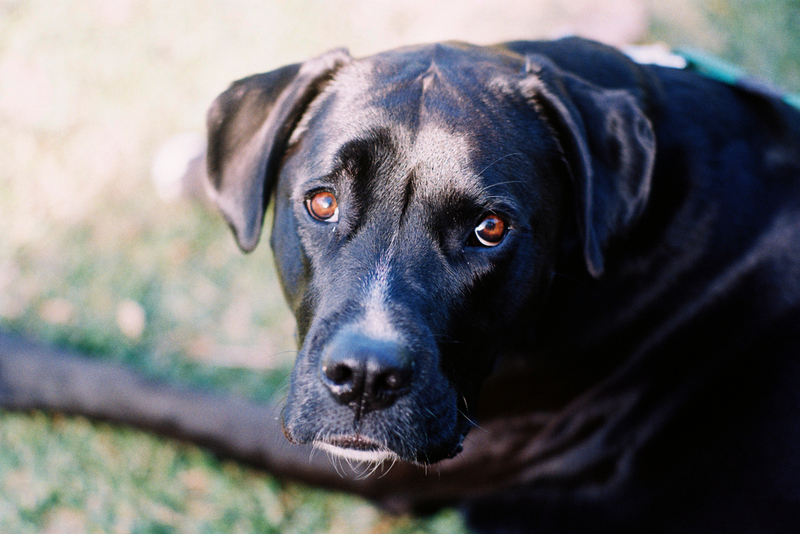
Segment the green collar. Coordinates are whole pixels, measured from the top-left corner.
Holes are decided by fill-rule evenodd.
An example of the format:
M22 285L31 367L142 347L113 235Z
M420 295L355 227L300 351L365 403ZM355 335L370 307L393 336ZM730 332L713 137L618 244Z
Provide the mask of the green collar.
M788 93L768 83L748 75L742 68L699 50L684 48L678 48L672 52L686 60L686 68L692 69L710 78L758 93L776 97L796 109L800 110L800 93Z

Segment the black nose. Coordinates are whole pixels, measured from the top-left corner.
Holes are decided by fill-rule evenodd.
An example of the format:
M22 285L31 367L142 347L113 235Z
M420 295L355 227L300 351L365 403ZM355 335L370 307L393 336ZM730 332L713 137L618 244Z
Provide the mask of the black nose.
M323 352L321 360L321 379L338 402L351 407L360 415L370 411L388 408L401 396L408 392L412 380L413 370L413 360L410 350L403 344L397 341L372 338L346 329L335 335Z

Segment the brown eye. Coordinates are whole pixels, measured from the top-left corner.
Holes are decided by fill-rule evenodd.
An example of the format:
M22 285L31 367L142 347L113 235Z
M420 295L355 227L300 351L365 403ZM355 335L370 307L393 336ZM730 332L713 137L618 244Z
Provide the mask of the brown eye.
M305 201L306 208L310 215L317 220L330 223L334 223L338 221L338 204L334 195L326 190L315 194Z
M482 220L479 225L475 228L474 233L475 237L480 244L487 247L493 247L499 245L505 236L506 232L506 224L499 216L492 214L487 214Z

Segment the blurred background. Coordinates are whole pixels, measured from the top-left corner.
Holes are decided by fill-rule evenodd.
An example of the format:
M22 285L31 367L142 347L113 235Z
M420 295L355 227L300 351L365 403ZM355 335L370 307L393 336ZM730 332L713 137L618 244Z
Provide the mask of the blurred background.
M126 362L148 376L277 402L285 392L286 377L294 355L294 327L277 286L267 245L246 256L240 254L222 221L202 204L182 196L169 178L179 172L174 156L195 151L208 105L233 80L346 45L356 57L403 44L453 39L485 44L506 40L579 34L616 45L657 43L702 47L790 90L800 90L800 0L569 0L241 0L0 0L0 328L55 346L74 348L94 357ZM358 499L276 481L263 473L216 458L203 449L83 418L0 412L0 533L118 532L457 533L464 529L455 510L424 519L389 516Z

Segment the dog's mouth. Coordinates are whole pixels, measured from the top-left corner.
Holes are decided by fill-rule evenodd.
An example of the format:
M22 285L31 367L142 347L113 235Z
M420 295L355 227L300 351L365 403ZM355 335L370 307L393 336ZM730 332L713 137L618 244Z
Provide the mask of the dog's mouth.
M400 457L395 452L375 441L360 435L353 436L337 436L325 439L319 439L314 441L314 447L325 451L335 456L348 460L364 463L378 463L389 460L394 461Z

